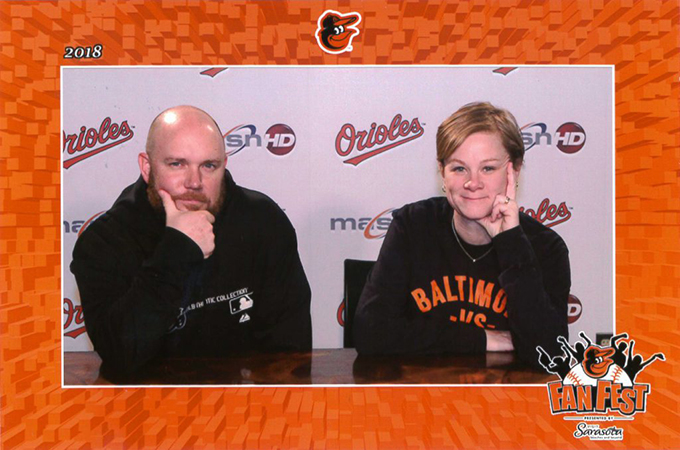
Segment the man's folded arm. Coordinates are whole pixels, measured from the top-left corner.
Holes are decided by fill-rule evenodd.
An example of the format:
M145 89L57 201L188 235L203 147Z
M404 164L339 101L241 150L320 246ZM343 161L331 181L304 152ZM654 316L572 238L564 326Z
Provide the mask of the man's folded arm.
M183 292L184 281L195 262L203 260L200 248L188 237L177 230L166 228L164 234L152 255L136 271L126 248L100 232L99 227L92 226L80 238L75 248L71 268L78 284L87 332L96 350L103 360L103 367L108 373L123 376L131 375L160 353L165 336L176 321Z

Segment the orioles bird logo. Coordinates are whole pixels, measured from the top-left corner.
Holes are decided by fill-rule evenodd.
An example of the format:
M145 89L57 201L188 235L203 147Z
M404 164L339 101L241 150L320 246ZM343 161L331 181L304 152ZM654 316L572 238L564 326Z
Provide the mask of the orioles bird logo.
M344 14L331 10L327 10L318 18L318 27L315 34L318 44L326 53L337 54L351 51L353 48L351 44L353 38L359 34L359 30L356 26L361 22L361 14L354 12Z
M600 378L606 375L609 368L614 362L610 357L614 355L615 351L613 348L602 348L592 344L584 353L584 359L582 363L585 373L594 378Z

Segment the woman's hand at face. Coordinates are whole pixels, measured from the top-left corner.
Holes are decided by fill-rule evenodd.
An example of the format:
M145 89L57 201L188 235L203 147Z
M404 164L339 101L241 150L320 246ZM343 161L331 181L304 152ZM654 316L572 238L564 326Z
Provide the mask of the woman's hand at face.
M512 163L510 160L506 166L507 174L507 185L505 195L497 195L494 201L491 214L477 221L487 232L491 238L502 232L509 230L519 225L519 208L515 200L516 191L515 176Z

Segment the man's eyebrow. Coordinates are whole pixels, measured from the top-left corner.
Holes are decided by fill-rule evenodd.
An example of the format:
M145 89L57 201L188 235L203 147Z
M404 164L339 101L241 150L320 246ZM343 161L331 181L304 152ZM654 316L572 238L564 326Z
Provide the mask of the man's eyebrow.
M186 162L186 159L182 158L166 157L163 161L167 163L170 162L178 162L182 163Z

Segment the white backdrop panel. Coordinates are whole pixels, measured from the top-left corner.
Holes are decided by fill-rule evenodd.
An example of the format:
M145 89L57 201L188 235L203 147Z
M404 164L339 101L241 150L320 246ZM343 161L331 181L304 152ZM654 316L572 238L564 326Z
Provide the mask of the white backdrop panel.
M125 120L134 134L129 140L83 159L63 170L64 345L66 350L91 350L91 345L82 329L77 286L68 268L78 232L90 217L109 208L122 189L138 178L137 154L143 150L149 124L158 113L171 106L190 104L206 110L231 137L254 133L261 137L275 124L285 124L296 135L293 150L283 156L276 155L254 141L229 156L228 167L238 184L268 194L285 210L297 231L301 258L311 285L314 347L320 348L342 347L342 330L337 315L343 292L343 263L346 258L376 260L382 238L367 238L361 225L386 210L441 193L435 157L435 137L438 124L465 103L484 100L512 111L531 145L537 131L546 133L527 151L518 194L519 204L535 211L542 202L564 207L561 215L545 221L546 225L570 217L553 227L569 245L572 271L572 293L582 302L582 310L574 306L571 336L582 330L590 336L613 331L613 120L612 71L610 67L520 67L505 75L494 72L494 67L419 66L405 67L356 67L231 67L213 76L200 73L208 67L108 68L62 68L63 136L79 135L81 127L98 129L106 117L119 126ZM358 131L371 129L372 124L389 126L397 114L410 123L416 118L423 135L353 166L344 161L395 142L389 141L343 157L336 152L336 138L343 125L350 124ZM578 125L585 135L585 145L568 154L557 146L557 128L570 121ZM64 161L116 142L120 136L70 155L64 147ZM379 236L391 216L385 213L368 235ZM335 219L354 219L358 225L353 231L348 220L344 230ZM232 153L240 146L228 146Z

